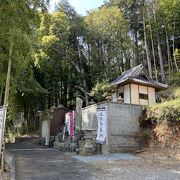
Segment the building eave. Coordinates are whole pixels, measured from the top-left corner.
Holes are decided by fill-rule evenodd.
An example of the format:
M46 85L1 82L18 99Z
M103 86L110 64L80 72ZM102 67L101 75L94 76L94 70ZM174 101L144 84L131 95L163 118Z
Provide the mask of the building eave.
M165 90L168 88L168 85L157 82L152 80L152 82L144 81L139 79L133 78L128 78L123 80L119 83L115 83L111 85L114 86L121 86L132 83L136 84L141 85L152 87L156 89L156 91L160 91Z

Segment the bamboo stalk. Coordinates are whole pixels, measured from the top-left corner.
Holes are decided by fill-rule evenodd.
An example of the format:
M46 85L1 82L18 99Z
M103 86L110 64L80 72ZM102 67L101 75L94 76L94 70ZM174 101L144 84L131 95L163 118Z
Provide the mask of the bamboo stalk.
M13 43L13 38L11 38L10 42L9 53L8 68L6 80L5 95L4 99L3 112L3 118L2 129L1 140L0 144L1 148L0 146L1 154L1 167L4 171L5 166L4 161L4 155L5 145L4 136L5 132L6 118L6 113L7 109L6 109L8 106L9 93L10 85L11 69L12 59Z

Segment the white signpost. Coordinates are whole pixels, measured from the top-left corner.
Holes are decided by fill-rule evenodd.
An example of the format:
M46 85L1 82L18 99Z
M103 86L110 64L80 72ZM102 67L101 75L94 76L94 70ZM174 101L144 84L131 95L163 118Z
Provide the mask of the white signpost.
M2 140L2 134L3 120L3 108L0 108L0 141L2 142L1 138ZM1 143L0 145L1 147Z
M7 109L4 110L4 108L0 108L0 149L2 152L2 147L4 135L4 118L6 117L6 113Z
M98 108L97 110L97 114L98 128L97 133L96 142L100 144L106 144L107 142L107 108L103 107L105 108Z

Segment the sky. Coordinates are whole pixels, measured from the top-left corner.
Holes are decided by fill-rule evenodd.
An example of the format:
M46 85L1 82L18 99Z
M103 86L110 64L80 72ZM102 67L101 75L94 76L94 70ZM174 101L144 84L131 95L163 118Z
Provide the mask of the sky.
M82 15L86 15L86 11L90 11L89 10L97 8L103 4L104 0L69 0L69 2L75 9L78 13ZM55 4L59 2L59 0L51 0L50 3L50 11L53 11L54 9Z

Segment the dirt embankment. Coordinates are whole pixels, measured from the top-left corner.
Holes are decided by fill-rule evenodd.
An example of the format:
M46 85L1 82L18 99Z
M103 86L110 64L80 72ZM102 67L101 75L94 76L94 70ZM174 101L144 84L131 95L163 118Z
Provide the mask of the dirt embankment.
M146 144L145 149L150 153L158 153L158 152L166 156L172 157L178 160L180 160L180 122L175 122L170 125L164 124L156 124L156 126L152 128L143 128L141 133L146 142Z

